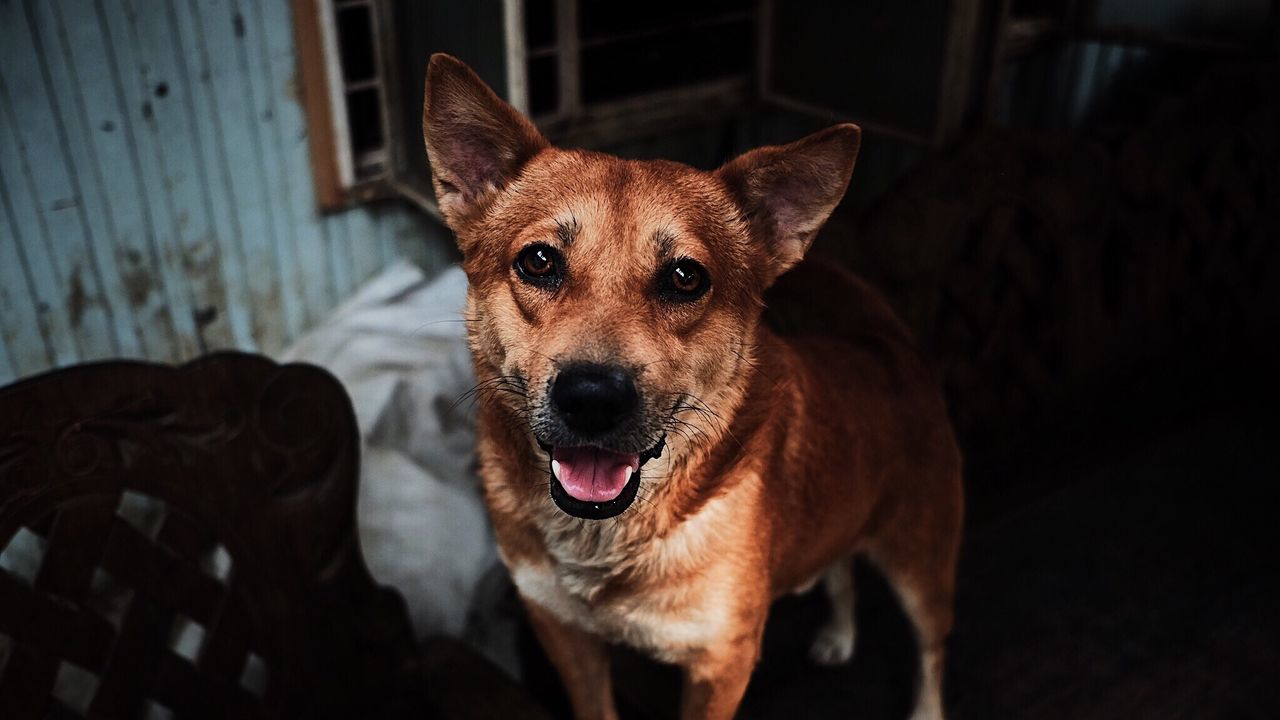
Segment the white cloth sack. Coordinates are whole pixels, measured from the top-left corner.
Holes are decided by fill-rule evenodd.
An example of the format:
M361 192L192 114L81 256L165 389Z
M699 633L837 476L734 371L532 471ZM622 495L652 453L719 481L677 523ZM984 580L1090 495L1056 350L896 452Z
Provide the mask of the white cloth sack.
M474 383L462 319L467 280L459 267L451 267L429 282L419 268L401 261L371 280L324 322L283 353L282 360L308 362L326 368L338 378L351 396L364 442L358 510L359 536L366 561L376 581L399 589L405 599L418 638L436 634L464 636L482 578L497 564L496 549L474 472L474 407L459 400Z

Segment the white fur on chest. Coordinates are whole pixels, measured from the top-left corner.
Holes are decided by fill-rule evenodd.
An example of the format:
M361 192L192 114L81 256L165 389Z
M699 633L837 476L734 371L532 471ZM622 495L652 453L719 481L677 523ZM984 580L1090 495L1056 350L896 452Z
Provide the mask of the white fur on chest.
M737 564L726 561L715 523L727 521L723 499L714 501L665 538L628 548L622 538L598 535L589 542L574 542L558 533L551 533L553 561L543 564L518 564L511 568L513 580L524 598L542 607L567 624L577 626L608 641L627 643L667 662L676 662L683 656L713 645L729 631L736 608ZM634 586L632 593L600 599L596 595L624 564L634 569L637 564L645 582ZM694 583L673 579L677 574L686 578L690 567L699 569Z
M734 609L725 592L706 593L692 603L684 590L673 588L647 591L601 603L591 603L569 591L549 566L519 565L513 571L513 579L523 597L549 611L563 622L581 628L610 642L621 642L645 651L664 662L677 662L684 656L715 644L724 633Z

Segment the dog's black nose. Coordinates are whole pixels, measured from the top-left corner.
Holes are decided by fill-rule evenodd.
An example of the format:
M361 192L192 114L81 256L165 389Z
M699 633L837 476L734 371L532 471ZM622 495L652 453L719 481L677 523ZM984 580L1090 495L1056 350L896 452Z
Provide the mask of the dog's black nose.
M630 373L615 367L599 365L574 365L560 371L551 389L552 404L566 425L574 431L585 434L603 434L615 428L637 408L639 400L636 388Z

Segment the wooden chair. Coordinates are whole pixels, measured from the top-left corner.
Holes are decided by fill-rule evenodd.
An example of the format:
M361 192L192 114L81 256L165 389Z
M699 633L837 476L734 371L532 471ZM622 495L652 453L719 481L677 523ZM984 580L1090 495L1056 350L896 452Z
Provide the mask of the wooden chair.
M401 596L374 583L360 555L355 527L359 442L351 405L339 382L317 367L279 364L255 356L223 352L177 368L134 362L107 362L55 371L0 390L0 717L437 717L441 705L466 706L465 699L442 702L412 635ZM532 708L515 716L538 716Z

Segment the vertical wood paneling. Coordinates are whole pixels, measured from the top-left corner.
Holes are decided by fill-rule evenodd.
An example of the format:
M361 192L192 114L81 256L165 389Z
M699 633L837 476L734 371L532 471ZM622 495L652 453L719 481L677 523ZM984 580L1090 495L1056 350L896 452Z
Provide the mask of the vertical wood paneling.
M102 302L110 309L116 354L135 357L143 353L142 334L135 317L129 311L128 292L122 279L121 267L112 245L113 227L103 195L103 181L91 141L93 133L86 115L79 76L70 56L68 36L55 2L43 2L30 5L31 17L48 73L49 83L65 132L63 152L70 163L70 177L75 186L78 213L85 230L87 245L103 295Z
M430 277L461 259L452 234L436 220L422 213L413 212L409 213L399 212L393 220L398 256L407 259L422 267Z
M375 275L380 266L380 256L375 217L376 209L369 207L359 207L347 212L349 235L348 240L352 257L354 282L358 284Z
M280 98L275 111L276 142L281 156L278 182L285 192L285 219L297 264L296 274L290 279L298 285L293 291L303 306L303 325L308 326L320 321L323 309L335 306L339 299L332 283L325 223L315 209L317 205L309 161L308 131L301 101L302 84L299 79L289 3L273 0L259 0L257 19L263 31L271 81L270 95Z
M329 219L328 225L330 230L327 236L333 287L338 298L344 298L350 295L354 289L356 282L353 269L353 258L351 254L351 246L350 219L353 213L349 212Z
M166 261L181 267L201 349L233 346L233 332L227 317L218 310L226 305L226 288L222 276L221 256L208 202L209 187L201 153L202 142L195 126L194 107L185 52L176 29L169 3L129 1L125 6L132 33L137 39L140 86L143 92L143 119L157 139L158 161L164 181L164 197L173 220L172 236L165 245L175 257Z
M290 197L282 176L284 164L278 139L276 97L278 93L268 56L259 0L237 0L232 4L236 29L243 28L240 45L243 55L246 81L257 120L257 140L260 151L260 170L266 195L278 271L276 279L280 306L280 319L285 338L297 336L304 324L301 298L298 292L298 261L289 228L287 207Z
M451 258L447 232L404 204L385 203L324 216L316 208L288 2L271 0L0 0L0 383L54 366L114 354L180 362L206 349L225 347L276 351L320 320L363 282L398 257L410 257L434 271Z
M75 90L84 115L87 146L71 150L85 191L86 201L102 207L105 224L94 229L106 241L99 258L104 275L114 263L114 282L123 286L125 294L123 304L109 294L115 316L129 317L137 329L141 352L145 357L164 358L181 356L170 308L155 268L158 256L155 236L147 210L134 127L124 103L120 76L101 17L92 4L83 0L61 0L52 4L65 37L64 54L78 84ZM128 342L121 341L122 354Z
M64 196L48 197L61 174L56 144L47 137L53 115L44 93L36 56L22 8L17 3L0 3L0 111L7 117L0 142L0 173L5 179L15 235L22 246L30 287L46 343L50 345L57 363L72 363L80 359L77 334L72 332L68 294L71 284L62 272L67 263L55 260L50 233L65 230L67 224L61 215L51 229L47 221L45 202L63 204L69 200ZM45 198L38 192L45 189Z
M259 118L254 106L244 46L246 22L230 3L220 0L200 0L191 4L206 51L211 91L216 99L215 109L223 133L222 147L233 176L230 191L236 233L242 246L245 264L242 270L247 281L254 343L261 348L281 348L285 343L277 278L280 269L275 250L270 206L265 185L261 143L258 130Z
M52 91L53 84L38 33L33 25L31 11L28 7L20 19L15 11L0 23L12 23L20 28L20 34L6 50L3 62L10 75L10 100L31 109L32 116L16 127L24 162L30 172L31 189L58 288L56 292L64 312L53 310L52 314L65 315L79 358L83 360L110 357L119 351L96 260L90 251L92 241L82 206L81 196L68 155L67 133L58 99Z
M36 176L36 195L41 202L54 263L60 266L66 292L65 300L72 332L76 334L81 359L96 359L118 354L122 348L109 305L95 248L94 232L85 207L85 195L72 161L77 148L71 138L80 138L73 103L65 90L65 68L61 65L54 23L39 23L33 8L27 7L28 28L39 59L40 77L51 113L50 124L38 133L39 120L21 130L30 141L28 151L46 165Z
M173 328L178 352L183 357L193 356L201 351L192 299L181 262L179 232L182 210L176 208L169 186L176 179L166 172L166 156L189 152L189 148L165 145L178 141L178 134L172 131L172 118L163 124L156 118L150 83L152 72L144 58L153 53L155 48L140 47L140 38L134 23L136 16L127 0L102 0L100 18L118 77L118 91L121 95L122 115L136 148L135 158L139 165L143 193L141 199L153 243L149 267L144 268L149 282L156 284L161 290Z
M22 247L17 232L16 223L11 214L6 180L0 167L0 335L6 348L13 377L34 373L55 362L42 334L38 315L26 272L26 262L21 252ZM0 113L0 140L9 134L7 113ZM4 102L4 96L0 91L0 102Z
M204 177L205 199L219 251L219 271L230 302L220 310L230 327L234 348L256 349L251 320L248 284L244 270L245 266L244 254L231 193L234 177L223 148L225 142L218 108L218 99L214 93L208 53L192 4L184 0L169 0L168 4L178 44L181 48L186 73L183 79L190 89L191 111L199 150L199 161Z
M386 214L378 224L382 235L383 254L384 260L387 264L403 259L416 264L432 275L458 260L452 237L431 218L421 213L403 213L393 206L386 209Z
M141 120L154 139L155 167L162 182L162 193L151 202L162 202L171 225L158 228L164 250L160 258L165 268L165 284L177 284L172 294L181 293L188 304L195 340L201 349L232 346L232 333L227 320L215 310L227 304L221 275L220 256L205 199L207 193L197 137L194 130L186 68L167 12L156 4L142 5L133 0L123 5L130 35L135 41Z
M6 276L14 275L22 284L9 286L24 288L26 296L22 300L34 315L48 362L55 364L73 364L78 358L64 313L58 312L61 298L56 297L58 285L44 245L43 231L36 216L17 142L13 135L10 113L3 110L10 105L3 78L0 76L0 110L6 117L0 128L0 181L12 241L6 244ZM7 314L3 320L8 324Z
M13 362L9 355L7 342L3 334L0 334L0 386L12 380L16 375Z

